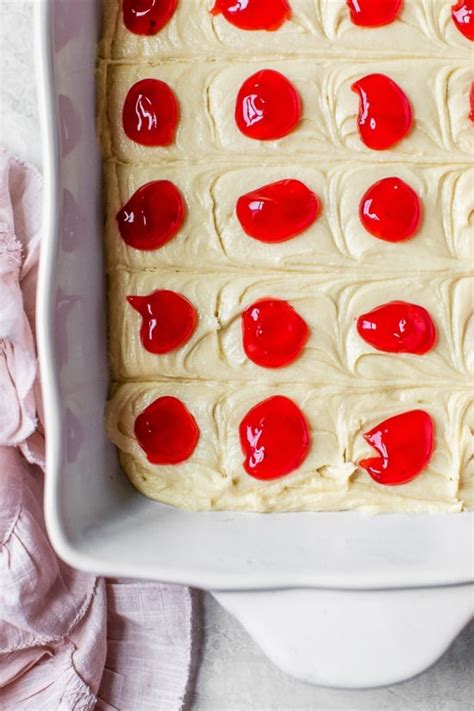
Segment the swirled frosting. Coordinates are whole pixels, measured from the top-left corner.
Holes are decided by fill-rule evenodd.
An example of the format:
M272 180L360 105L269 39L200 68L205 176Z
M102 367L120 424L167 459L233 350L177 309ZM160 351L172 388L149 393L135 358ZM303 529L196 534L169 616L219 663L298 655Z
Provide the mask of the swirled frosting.
M401 510L416 512L461 511L467 488L461 474L467 466L472 446L473 410L467 392L437 388L435 401L432 389L416 388L389 391L382 389L355 393L329 388L312 388L307 385L279 385L279 392L292 398L305 413L312 430L313 441L310 453L301 467L288 477L268 482L257 481L246 475L241 466L243 457L238 440L238 424L247 410L272 392L266 387L255 383L242 386L212 382L189 382L172 380L168 382L126 384L119 387L107 407L106 424L109 435L119 449L122 463L133 483L143 493L166 503L190 509L224 509L272 511L361 509L372 513ZM428 408L434 420L437 434L435 454L422 476L401 487L380 487L355 463L371 451L361 434L382 419L420 405ZM151 465L135 439L133 428L135 417L156 398L165 395L172 395L181 399L198 421L201 432L199 442L191 458L178 467Z
M474 138L469 115L469 93L474 74L471 60L422 60L423 72L413 71L413 60L377 60L376 71L389 76L402 87L413 105L415 124L409 135L392 149L384 151L372 151L361 142L357 128L358 98L350 88L353 83L368 73L375 65L346 59L305 61L300 59L262 60L250 62L175 62L158 65L106 65L106 101L102 102L101 124L107 150L122 161L147 163L164 161L239 160L246 156L256 160L285 157L293 164L295 156L303 157L309 154L328 160L352 160L356 157L371 163L393 161L450 163L457 162L465 164L474 150ZM244 79L263 68L274 69L284 74L298 90L303 104L302 120L296 130L278 141L254 141L240 133L233 119L235 98ZM175 141L171 146L150 148L133 142L125 134L122 124L122 107L129 88L144 77L163 80L172 88L180 104L180 118Z
M453 25L450 12L450 3L437 0L420 0L405 3L397 21L374 32L367 32L352 25L345 0L297 0L292 3L292 18L281 27L277 35L263 31L243 32L230 24L221 16L212 16L209 11L214 4L214 0L180 0L175 14L171 20L157 35L144 37L132 34L124 26L118 0L106 0L104 4L104 34L100 52L104 56L117 60L150 61L170 61L195 57L210 57L234 55L244 52L246 56L263 56L323 55L340 56L355 55L377 60L384 56L435 57L469 55L469 42Z
M469 92L474 76L470 44L450 21L450 4L431 0L405 2L398 21L373 31L354 26L350 21L345 0L299 0L293 3L293 17L276 32L243 32L209 11L212 0L181 0L171 21L155 36L137 36L125 29L118 0L106 0L99 68L99 130L107 159L105 172L107 192L106 243L109 284L109 337L113 395L107 406L106 427L130 480L145 495L169 504L195 510L301 511L359 509L370 512L399 511L460 511L474 506L474 407L470 393L474 368L473 265L474 175L474 129L469 119ZM244 472L238 434L240 420L254 404L276 393L289 396L305 413L313 439L308 457L295 472L276 481L257 481ZM426 469L410 483L395 487L377 485L356 462L373 453L362 434L391 415L421 407L430 413L435 425L435 451ZM319 196L322 208L319 218L303 234L282 244L265 244L246 236L236 218L235 203L242 194L283 178L298 178ZM261 68L274 68L287 76L302 97L302 120L293 132L279 141L253 141L239 132L234 121L234 100L243 80ZM260 368L244 356L240 319L243 310L264 296L287 300L303 317L312 331L303 353L292 365L276 370ZM177 235L160 249L145 252L127 246L120 236L115 215L139 187L153 180L172 180L184 197L187 215ZM361 142L357 128L358 98L350 86L371 71L386 74L399 84L412 104L415 124L406 138L388 151L371 151ZM439 332L435 348L423 356L384 353L369 346L356 332L355 318L381 304L401 298L427 308ZM153 400L166 394L181 398L201 429L198 444L190 458L176 466L151 465L134 436L134 420ZM390 175L399 177L413 188L422 201L422 222L414 238L402 243L383 242L366 233L358 217L359 202L369 186ZM122 108L129 88L144 77L167 81L179 101L180 118L174 143L167 147L142 146L129 140L122 127ZM141 315L125 300L128 295L147 295L158 288L181 292L196 308L199 322L191 338L179 349L160 357L145 350L140 338Z
M113 161L108 162L106 170L107 194L107 256L110 269L122 264L135 271L173 267L190 270L205 251L205 263L202 268L209 271L226 269L239 270L251 266L260 272L287 271L310 272L331 269L337 276L342 270L361 271L364 278L372 269L394 272L444 271L465 272L471 269L474 202L473 192L474 170L464 165L409 165L400 163L366 164L354 160L341 162L298 160L265 161L264 166L248 161L214 164L192 163L183 168L182 164L124 166ZM244 234L235 214L235 205L238 197L265 184L287 178L298 178L318 195L322 203L322 211L318 220L300 236L287 242L270 245L253 240ZM183 194L187 207L186 219L178 235L161 249L153 251L141 251L130 248L120 238L115 215L139 187L157 178L173 181ZM423 202L423 220L417 236L401 245L376 240L364 230L358 216L359 202L369 186L386 176L398 176L412 186Z
M114 377L118 380L151 380L162 377L189 379L213 377L217 380L255 381L277 385L281 382L337 384L347 386L383 382L387 387L448 380L462 385L468 373L474 374L469 307L474 294L474 278L465 276L454 279L445 275L408 276L392 279L383 274L369 282L364 275L342 275L329 277L323 274L300 275L231 273L225 276L209 273L205 275L192 272L160 271L135 273L119 270L110 274L110 358ZM256 301L268 297L287 300L305 320L312 332L302 354L292 366L279 370L261 368L247 359L242 346L241 313ZM399 299L401 295L409 295L410 301L421 305L429 311L439 332L436 347L423 357L407 354L391 354L377 351L360 338L355 327L357 317L383 303ZM198 310L198 325L190 340L177 350L159 357L145 350L139 337L141 317L126 301L127 295L146 295L157 289L172 290L184 295Z

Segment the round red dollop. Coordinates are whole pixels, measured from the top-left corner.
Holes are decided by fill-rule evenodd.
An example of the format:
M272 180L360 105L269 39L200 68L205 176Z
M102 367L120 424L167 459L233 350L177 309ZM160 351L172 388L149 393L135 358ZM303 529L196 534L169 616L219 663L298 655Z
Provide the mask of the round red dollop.
M359 214L362 225L372 235L382 240L390 242L396 242L408 239L416 233L420 223L422 209L420 199L414 190L402 180L396 177L387 177L375 183L366 191L360 203Z
M143 146L167 146L173 143L179 114L177 99L168 84L160 80L147 78L139 81L130 88L126 97L123 109L123 127L127 137Z
M367 313L360 316L357 320L357 329L359 334L365 341L378 350L391 353L406 353L422 355L431 350L435 344L437 335L436 328L428 311L424 308L418 305L402 301L394 301L382 305Z
M197 321L197 316L195 308L182 294L169 290L157 290L145 296L132 295L127 297L128 302L143 318L140 332L142 344L146 350L154 354L163 354L168 353L178 348L188 341L195 329Z
M365 440L378 452L380 456L361 460L359 463L377 483L385 485L401 485L410 481L420 474L430 460L433 451L434 441L434 424L429 414L422 410L413 410L392 417L382 422L364 435Z
M124 23L128 30L138 35L144 35L149 36L154 35L162 29L168 22L176 11L178 0L123 0L123 15Z
M278 368L286 366L296 360L302 351L309 335L309 328L304 320L287 301L273 299L263 299L254 303L242 313L242 331L244 351L250 360L260 366L268 368Z
M465 37L471 41L474 41L474 0L460 0L456 4L451 7L451 12L453 21L457 28Z
M237 217L244 231L248 236L266 243L276 243L288 240L304 232L317 218L320 212L320 202L316 194L300 181L293 179L287 179L263 186L239 197L236 207Z
M128 246L144 251L158 249L171 240L178 232L184 220L185 212L185 204L182 195L178 189L172 182L165 180L156 180L141 186L118 212L116 217L121 237Z
M274 31L280 28L286 20L291 19L291 9L287 0L253 0L216 0L211 12L214 16L222 13L228 22L242 30L261 30Z
M400 11L402 0L346 0L349 9L352 22L357 26L370 27L377 27L389 24L396 19Z
M243 465L247 473L254 478L262 480L269 480L285 476L299 467L307 456L311 442L307 424L303 414L293 401L284 396L276 395L261 402L252 408L244 417L239 427L240 443L245 456Z
M163 465L177 464L186 460L191 456L199 440L200 432L194 418L182 402L177 398L170 396L163 396L151 403L135 420L134 433L141 447L145 451L147 458L152 464Z
M272 140L279 139L289 134L299 122L301 114L301 101L298 93L292 84L283 74L271 69L263 69L250 76L242 85L237 96L235 108L235 118L238 128L245 136L257 140Z
M406 136L412 127L412 110L409 100L401 88L391 79L385 75L376 73L368 75L355 82L351 87L354 92L358 93L360 101L358 117L358 128L362 142L372 150L384 150L390 148Z

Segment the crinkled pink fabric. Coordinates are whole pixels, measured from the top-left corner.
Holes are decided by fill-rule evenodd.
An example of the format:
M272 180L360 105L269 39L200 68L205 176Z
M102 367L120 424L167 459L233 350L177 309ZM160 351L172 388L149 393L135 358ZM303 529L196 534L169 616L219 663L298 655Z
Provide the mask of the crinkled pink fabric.
M192 600L188 589L139 581L105 580L74 571L55 556L46 534L42 510L44 450L41 404L34 336L34 303L40 239L41 176L33 167L17 161L0 148L0 683L0 708L42 711L87 711L94 708L105 709L172 711L182 707L190 669L192 636Z

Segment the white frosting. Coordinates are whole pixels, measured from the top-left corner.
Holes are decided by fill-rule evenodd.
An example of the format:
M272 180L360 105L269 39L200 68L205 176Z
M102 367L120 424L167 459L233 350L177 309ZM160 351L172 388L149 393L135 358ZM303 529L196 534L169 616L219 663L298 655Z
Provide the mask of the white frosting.
M246 474L241 464L243 457L238 439L238 425L250 407L276 391L255 383L243 386L209 382L171 381L121 385L108 404L106 418L107 432L120 451L122 462L134 485L148 496L173 505L191 509L230 509L259 511L360 509L371 512L402 510L417 512L428 511L460 511L464 505L459 495L460 473L465 469L470 449L472 455L472 435L474 408L469 407L469 395L462 391L420 388L391 391L384 389L350 393L331 388L312 388L305 385L280 385L277 392L292 398L304 412L312 431L312 446L308 456L300 468L288 476L269 482L258 481ZM356 463L360 458L373 455L373 451L361 435L386 417L417 407L424 407L433 418L436 430L436 448L429 465L420 476L402 487L386 487L376 484ZM150 464L133 434L134 418L156 398L164 395L179 397L193 414L199 424L200 438L192 457L178 466L155 466Z
M416 383L464 383L468 372L474 373L472 345L468 332L474 289L474 278L465 276L455 280L444 275L419 277L415 274L403 278L389 279L382 273L377 280L367 281L366 276L293 275L234 273L223 276L215 273L201 274L169 271L138 273L120 271L110 274L110 356L114 379L150 380L163 377L215 379L278 384L284 382L345 384L350 387L375 381L391 387ZM268 297L287 300L307 322L311 334L302 354L292 365L280 369L266 369L253 364L242 350L241 313L257 300ZM426 307L439 330L436 348L424 356L382 353L370 346L357 334L356 318L383 303L401 298ZM182 294L194 304L200 317L196 331L186 344L170 354L158 356L144 350L139 334L142 318L126 301L126 295L146 295L157 289L169 289Z
M230 55L260 56L265 55L327 55L329 51L332 56L351 54L371 58L383 56L468 56L470 43L456 28L451 19L450 7L452 3L438 0L406 0L397 21L387 26L374 29L358 28L351 22L346 0L292 0L292 18L281 27L277 33L264 31L244 32L228 23L222 15L214 16L209 13L215 0L180 0L175 14L169 23L155 36L137 36L125 28L117 0L106 0L104 14L104 37L101 50L103 56L140 62L154 60L166 61L192 57L210 57Z
M471 45L455 28L450 18L450 4L432 0L405 1L399 21L378 30L357 29L349 20L345 0L293 0L293 18L276 33L243 31L208 13L212 0L180 0L174 19L154 37L137 37L124 28L117 0L106 0L104 36L99 67L99 128L106 156L107 214L106 236L110 289L110 362L116 385L106 413L107 429L134 486L151 498L190 509L231 509L261 511L360 509L366 511L458 511L474 506L474 407L470 394L474 364L473 282L472 277L474 131L469 118L469 90L474 77ZM291 397L303 410L312 430L312 448L298 471L272 482L260 482L245 474L238 437L239 422L252 405L277 392ZM436 425L436 446L430 465L412 482L399 488L376 485L356 462L374 453L361 434L389 416L418 407L428 410ZM282 178L299 178L318 194L322 203L321 217L303 234L283 244L265 245L245 236L235 216L235 200L244 193ZM250 303L267 295L288 300L307 321L312 333L302 356L288 368L267 371L252 364L242 352L240 314ZM243 137L234 124L234 101L243 80L265 66L279 70L292 81L302 97L303 117L295 131L280 141L260 142ZM182 190L188 210L180 233L160 251L144 252L127 247L119 236L115 214L141 185L155 179L170 179ZM349 89L354 80L375 71L387 74L403 87L413 106L415 122L410 134L390 151L372 151L361 143L357 129L358 96ZM418 303L429 310L440 334L435 348L424 356L383 354L370 347L355 332L355 317L395 298ZM181 398L195 417L202 435L191 458L178 466L153 466L132 434L136 416L157 397L167 394ZM398 176L412 186L423 201L423 221L415 238L391 245L367 235L358 218L359 200L370 185L387 176ZM156 356L145 351L138 336L142 318L125 300L127 294L146 294L161 288L173 289L190 298L200 314L197 329L187 344L170 355ZM165 148L143 147L127 139L122 127L122 108L128 89L146 76L164 80L171 86L181 106L175 144Z
M101 110L102 133L109 143L108 150L121 160L135 162L157 162L183 160L221 160L227 157L237 162L246 156L259 162L262 158L287 159L293 166L295 156L316 155L323 158L353 160L355 155L372 163L402 160L465 164L474 150L474 134L469 118L469 93L474 74L471 60L423 61L423 71L413 71L413 60L381 60L369 64L358 61L336 60L305 61L300 59L262 60L249 62L181 62L143 66L108 65L105 79L106 101ZM299 91L303 103L302 119L294 131L279 141L256 141L245 136L238 130L234 118L235 97L246 78L263 68L270 68L282 72ZM356 120L360 98L349 88L355 81L374 71L388 75L404 90L413 105L414 125L410 133L392 149L384 151L372 151L360 141ZM174 90L180 105L180 118L174 143L167 147L144 147L128 139L122 126L122 108L129 88L143 77L164 80Z
M340 163L287 159L278 163L206 165L202 163L124 166L111 161L107 165L106 179L108 191L107 254L110 268L121 264L134 269L191 268L198 262L204 270L254 268L260 272L275 271L315 271L329 268L337 274L341 269L360 270L366 278L375 273L418 271L463 271L470 268L473 241L472 224L474 208L474 170L454 165L433 166L393 163L369 165L353 161ZM286 242L272 245L264 244L245 235L235 215L235 205L238 197L265 184L286 178L298 178L318 194L322 204L321 216L304 234ZM175 183L183 194L187 207L186 219L178 235L160 250L144 252L127 247L119 235L115 215L141 185L156 179L167 179ZM423 203L423 219L416 236L402 244L392 244L375 239L362 227L358 215L360 199L373 183L387 176L397 176L404 180L417 192Z

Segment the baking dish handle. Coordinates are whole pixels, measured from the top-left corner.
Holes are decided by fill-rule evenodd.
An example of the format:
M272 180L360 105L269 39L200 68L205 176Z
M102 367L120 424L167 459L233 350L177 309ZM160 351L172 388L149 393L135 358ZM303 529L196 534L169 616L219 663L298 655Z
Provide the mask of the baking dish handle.
M323 686L346 688L366 688L390 685L407 679L425 670L441 656L469 620L473 611L473 585L438 588L356 591L303 589L256 592L212 593L220 604L239 620L270 659L285 672L303 681Z

